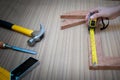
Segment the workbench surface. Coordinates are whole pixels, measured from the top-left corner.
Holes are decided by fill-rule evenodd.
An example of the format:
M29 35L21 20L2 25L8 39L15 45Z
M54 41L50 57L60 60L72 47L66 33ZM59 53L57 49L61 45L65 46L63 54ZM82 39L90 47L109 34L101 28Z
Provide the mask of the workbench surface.
M40 65L38 66L33 70L22 78L22 80L120 80L120 71L118 70L89 70L89 65L88 61L89 61L88 55L89 51L89 44L88 40L89 36L87 26L85 25L81 25L63 30L60 29L60 15L67 12L78 10L89 10L93 8L104 6L107 7L111 6L120 5L120 1L118 0L0 0L0 19L8 21L34 30L39 30L40 23L44 25L45 29L45 37L33 47L29 47L27 44L27 41L30 37L24 35L16 32L15 31L11 31L0 27L0 41L3 41L12 45L13 45L37 51L38 53L37 55L33 55L16 51L15 51L8 49L0 49L0 66L10 71L30 57L34 57L40 61ZM120 18L118 17L119 18L110 21L110 25L106 30L102 31L101 32L102 45L103 51L105 56L116 56L120 57Z

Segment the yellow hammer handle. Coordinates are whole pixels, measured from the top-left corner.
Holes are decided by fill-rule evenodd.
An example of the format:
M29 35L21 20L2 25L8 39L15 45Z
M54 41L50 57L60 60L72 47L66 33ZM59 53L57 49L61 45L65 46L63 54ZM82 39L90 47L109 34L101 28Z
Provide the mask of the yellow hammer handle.
M13 24L15 25L12 25L12 30L22 33L28 36L32 36L32 34L33 30L28 29L18 25Z

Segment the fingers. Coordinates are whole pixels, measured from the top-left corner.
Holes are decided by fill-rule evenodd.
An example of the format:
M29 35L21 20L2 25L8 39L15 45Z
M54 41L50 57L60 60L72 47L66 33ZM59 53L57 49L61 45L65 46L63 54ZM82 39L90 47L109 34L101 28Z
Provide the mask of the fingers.
M99 9L97 8L95 9L93 9L89 12L94 13L98 13L99 11Z
M86 18L85 18L87 22L90 12L91 13L98 13L99 12L99 8L95 8L97 9L93 9L90 11L89 12L86 16Z
M96 19L100 17L103 17L103 14L99 13L97 13L93 14L90 18L92 19Z
M85 21L86 19L86 25L88 25L89 21L88 23L89 14L90 14L89 12L86 16Z
M88 26L88 18L90 14L91 13L95 13L89 18L94 19L96 19L100 17L101 17L101 13L99 13L101 9L102 8L97 8L93 9L90 11L89 12L86 16L85 20L86 18L86 23Z
M88 20L89 14L90 13L88 13L85 18L86 22Z

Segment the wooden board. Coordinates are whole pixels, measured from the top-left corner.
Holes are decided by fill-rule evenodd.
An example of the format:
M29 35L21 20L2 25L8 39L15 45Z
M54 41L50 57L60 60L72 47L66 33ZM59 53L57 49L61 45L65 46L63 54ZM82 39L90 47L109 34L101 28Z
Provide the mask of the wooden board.
M80 10L76 11L73 11L60 15L61 21L61 28L62 30L68 28L72 27L83 24L86 22L85 18L88 13L88 11L85 11Z
M63 19L84 19L86 17L86 13L87 15L89 11L85 11L79 10L77 11L72 11L61 15L60 17Z
M87 21L84 19L64 19L61 23L61 28L62 30L68 28L72 27L83 24Z
M107 57L103 55L102 45L101 44L101 40L102 40L100 36L102 36L100 34L100 30L97 30L95 35L96 41L96 46L97 48L96 47L97 51L98 64L96 66L92 65L92 58L90 46L89 47L89 69L92 70L120 70L120 57L111 57L107 56Z

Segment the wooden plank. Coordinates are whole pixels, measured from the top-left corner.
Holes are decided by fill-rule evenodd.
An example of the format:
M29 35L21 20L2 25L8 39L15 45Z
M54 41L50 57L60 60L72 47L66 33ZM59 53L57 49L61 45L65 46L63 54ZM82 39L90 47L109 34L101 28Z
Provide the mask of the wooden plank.
M95 66L92 65L92 60L91 49L90 49L89 50L89 69L92 70L120 70L120 57L106 57L103 55L103 51L102 48L100 35L99 30L97 30L98 32L97 31L95 36L96 40L97 52L98 64ZM89 45L89 49L90 47Z
M72 27L83 24L87 21L84 19L80 19L82 20L78 19L66 19L62 21L61 22L61 30Z
M66 19L84 19L88 13L88 11L84 11L78 10L79 11L74 11L63 14L60 16L63 20L63 18Z
M79 11L74 11L66 13L60 16L61 19L65 19L61 21L61 28L62 30L68 28L79 25L84 24L86 22L85 18L88 13L88 11L83 11L77 10Z
M89 68L91 70L120 70L120 57L97 57L99 58L99 62L98 65L94 66L93 66L91 62Z

